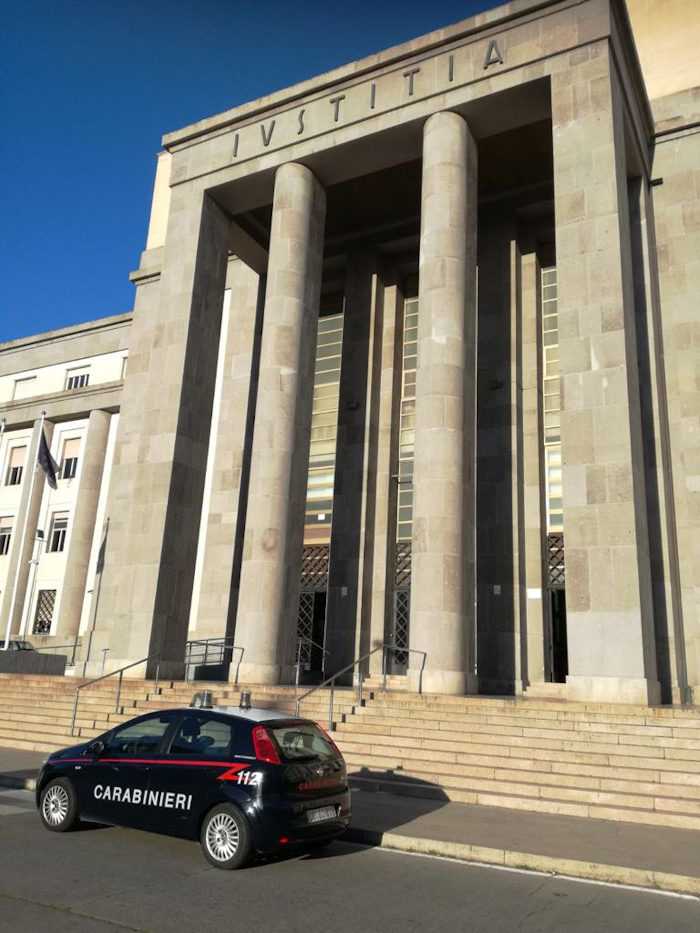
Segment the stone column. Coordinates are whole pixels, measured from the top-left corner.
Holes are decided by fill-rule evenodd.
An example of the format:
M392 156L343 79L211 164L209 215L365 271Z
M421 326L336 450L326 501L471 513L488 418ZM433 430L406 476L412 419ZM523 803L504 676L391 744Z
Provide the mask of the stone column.
M308 167L288 162L276 171L258 389L235 641L245 649L239 677L245 682L278 683L283 664L291 664L292 643L296 632L313 391L314 351L319 309L325 218L325 192Z
M31 492L32 474L36 468L37 456L42 427L41 419L37 419L34 423L31 439L27 447L19 505L14 522L10 548L8 573L0 607L0 640L4 640L8 619L11 618L10 633L13 637L19 634L25 607L25 602L31 560L33 554L40 510L45 484L44 472L40 470L36 474ZM50 447L54 427L53 423L45 420L43 426L47 441ZM26 634L31 635L31 620Z
M229 217L202 188L190 183L173 186L165 247L143 255L130 338L129 363L124 384L108 504L109 530L92 653L98 659L102 648L109 647L107 670L150 656L148 675L154 677L157 658L161 677L182 677L204 484L229 241ZM143 677L143 667L132 667L130 674Z
M556 233L559 292L558 304L563 400L561 420L569 673L566 693L571 699L638 703L659 702L654 636L645 483L625 148L625 115L623 98L608 54L552 75L552 100Z
M111 416L107 411L95 410L90 413L81 456L79 485L69 532L69 539L56 633L56 642L61 644L72 640L78 632L84 598L88 567L94 532L98 501L101 488Z
M424 128L419 284L418 361L417 365L410 647L428 652L422 688L427 691L458 694L474 690L470 651L473 638L474 614L474 456L477 181L477 147L466 123L458 114L445 112L431 115ZM411 654L409 674L413 687L417 684L418 657Z
M233 634L237 590L240 572L240 555L245 515L254 405L257 383L262 303L259 299L260 276L241 261L233 258L230 262L227 282L230 292L227 334L223 349L222 374L218 422L212 429L216 431L208 512L203 521L204 549L197 606L193 603L194 625L190 631L193 638L221 637Z

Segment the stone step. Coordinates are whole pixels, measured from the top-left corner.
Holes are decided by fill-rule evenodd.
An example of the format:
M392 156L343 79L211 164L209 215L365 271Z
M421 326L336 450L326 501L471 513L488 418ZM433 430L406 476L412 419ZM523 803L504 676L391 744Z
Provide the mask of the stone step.
M363 776L351 775L350 782L354 788L365 790L381 790L391 793L503 808L615 821L665 826L695 830L700 829L700 818L681 814L671 814L625 808L617 808L573 803L498 793L469 791L447 786L438 787L373 776Z
M415 739L396 739L386 736L371 736L335 730L334 737L342 752L390 755L401 757L403 762L418 759L431 760L438 769L444 762L461 767L477 767L550 773L557 773L564 784L568 782L568 778L585 783L613 779L653 786L657 793L659 783L678 784L681 777L687 785L681 796L700 798L700 775L682 770L674 771L624 768L607 764L593 766L577 761L575 756L560 751L538 756L536 750L525 748L513 750L508 755L504 750L482 745L471 746L467 743L441 743L441 749L434 749L432 743L424 744Z
M521 749L519 753L541 758L557 757L587 765L614 766L644 770L685 771L700 776L700 761L678 758L679 751L672 749L659 749L656 755L652 748L615 745L583 745L579 742L564 742L539 739L534 743L530 737L512 736L491 736L487 734L477 734L474 744L499 748L506 754L505 749ZM338 734L349 734L356 728L355 723L338 723ZM470 742L471 732L459 733L458 742ZM440 734L450 736L448 731L440 730ZM407 736L420 734L407 732ZM391 730L390 734L395 735L397 730ZM383 734L378 730L377 735Z
M664 743L670 740L662 736L648 742L649 736L612 733L597 733L573 730L540 729L527 726L516 726L458 720L414 720L409 724L405 718L389 718L367 715L367 710L363 708L356 713L352 723L361 721L368 727L368 731L385 732L399 735L402 728L407 735L426 735L437 733L453 732L497 738L506 743L513 738L523 738L528 740L536 747L569 747L586 752L609 754L629 754L644 756L676 757L691 760L700 760L698 749L692 747L697 741L695 735L686 739L687 732L670 736L678 741L667 748Z
M489 721L518 724L530 722L539 723L544 727L572 729L585 723L616 727L670 729L695 729L700 731L700 717L686 718L634 717L577 711L561 711L521 709L502 710L486 707L457 711L450 707L409 705L373 699L366 703L367 715L384 716L388 714L395 718L419 720L440 718L445 721L467 720L472 721Z
M689 809L694 811L696 806L700 806L700 782L695 785L679 784L672 775L660 773L654 775L655 780L650 780L648 774L628 773L620 768L602 768L591 774L588 769L572 767L560 762L461 754L448 761L434 758L434 753L419 749L412 755L399 755L394 747L378 744L368 746L361 742L347 742L336 738L343 755L356 761L374 756L393 762L392 768L400 770L413 768L418 761L430 761L433 772L448 783L447 775L468 775L493 779L577 788L588 790L695 801Z

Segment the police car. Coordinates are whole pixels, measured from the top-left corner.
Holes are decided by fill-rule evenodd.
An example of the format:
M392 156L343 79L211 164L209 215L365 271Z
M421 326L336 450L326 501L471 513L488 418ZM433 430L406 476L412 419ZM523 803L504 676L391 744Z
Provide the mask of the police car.
M49 831L66 832L81 820L124 826L200 840L205 857L217 868L234 869L243 866L254 853L270 853L295 844L322 845L341 835L350 823L350 797L344 760L331 738L316 723L276 710L202 705L154 712L136 718L88 742L53 753L43 765L37 779L36 800L41 820Z

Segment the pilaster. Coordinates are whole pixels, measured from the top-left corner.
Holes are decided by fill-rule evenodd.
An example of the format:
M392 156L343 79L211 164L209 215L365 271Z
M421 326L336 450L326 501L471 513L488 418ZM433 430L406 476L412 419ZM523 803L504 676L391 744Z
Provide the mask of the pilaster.
M572 699L646 703L659 701L654 634L635 317L625 145L625 111L614 68L608 54L552 76L552 97L556 232L559 291L559 324L563 401L561 416L564 515L566 526L566 583L569 668L567 695Z

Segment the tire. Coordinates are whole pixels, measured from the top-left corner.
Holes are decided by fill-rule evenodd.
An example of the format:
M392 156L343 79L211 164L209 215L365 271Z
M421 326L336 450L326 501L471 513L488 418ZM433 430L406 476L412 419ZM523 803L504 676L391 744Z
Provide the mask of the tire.
M74 828L78 822L79 818L77 796L74 788L71 782L64 778L58 778L48 782L40 793L39 812L41 820L45 828L53 832L65 832Z
M251 835L247 820L237 808L230 804L222 804L214 807L204 818L200 835L200 842L205 858L216 868L227 870L235 870L245 865L251 854Z

